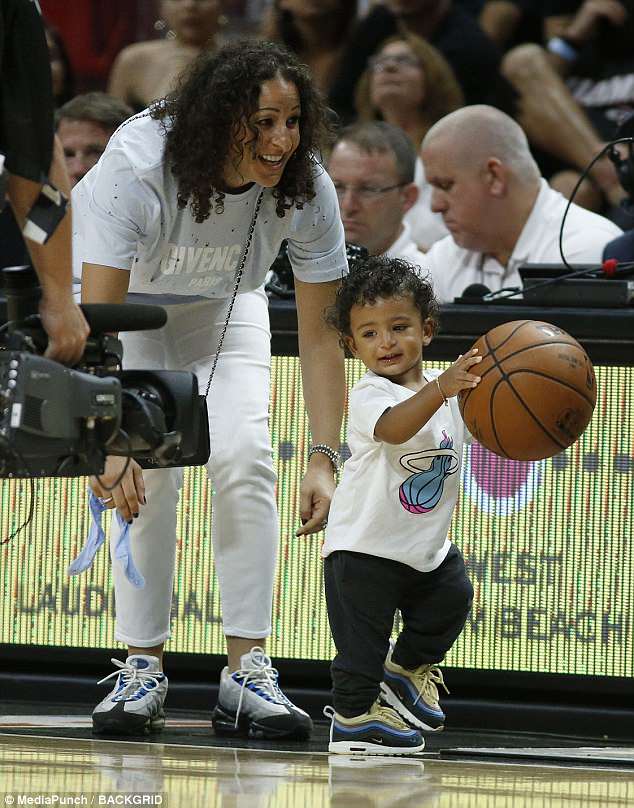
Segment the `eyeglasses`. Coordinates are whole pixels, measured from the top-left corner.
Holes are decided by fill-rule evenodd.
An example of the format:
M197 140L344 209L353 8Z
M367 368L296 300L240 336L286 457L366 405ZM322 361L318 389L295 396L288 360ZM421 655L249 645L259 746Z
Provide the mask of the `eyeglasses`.
M372 57L368 63L370 71L379 72L383 71L391 64L401 67L420 67L420 61L412 54L399 54L391 55L386 54L378 56Z
M340 200L344 197L348 191L352 192L360 199L364 201L369 201L379 197L382 194L398 188L404 187L405 183L400 183L384 187L364 186L353 186L337 182L333 182L337 196Z

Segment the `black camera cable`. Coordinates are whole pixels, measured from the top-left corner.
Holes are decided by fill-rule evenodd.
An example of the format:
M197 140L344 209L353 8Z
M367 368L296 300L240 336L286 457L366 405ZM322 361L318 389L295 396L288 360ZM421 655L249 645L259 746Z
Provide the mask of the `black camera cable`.
M18 461L27 475L29 486L29 490L28 494L29 498L28 512L26 517L22 524L17 527L13 531L7 538L0 540L0 546L7 544L31 523L34 516L35 504L36 496L34 480L30 473L30 470L23 455L13 446L11 446L5 438L0 436L0 441L6 448L8 454Z
M128 434L120 427L117 436L118 437L122 437L127 442L128 452L123 469L117 479L110 487L106 485L98 474L94 474L96 479L105 491L110 492L114 490L121 482L125 476L130 464L132 458L131 456L133 449L131 440Z

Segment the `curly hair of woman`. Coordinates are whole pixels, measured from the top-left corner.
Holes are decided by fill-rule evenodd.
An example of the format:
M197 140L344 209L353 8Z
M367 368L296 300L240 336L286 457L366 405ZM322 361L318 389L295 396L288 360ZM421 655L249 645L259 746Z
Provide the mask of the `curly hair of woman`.
M333 137L333 128L326 104L312 80L308 69L289 51L277 44L259 40L238 40L215 52L201 54L184 75L176 91L153 104L150 111L152 117L163 122L166 135L165 159L178 183L178 206L184 208L189 203L196 221L201 222L210 217L212 196L218 213L222 211L224 198L223 175L228 162L237 168L245 148L255 149L259 133L248 121L258 107L262 84L279 76L297 87L300 100L300 144L287 165L281 180L274 190L277 215L281 217L294 205L299 208L314 197L314 177L319 156Z

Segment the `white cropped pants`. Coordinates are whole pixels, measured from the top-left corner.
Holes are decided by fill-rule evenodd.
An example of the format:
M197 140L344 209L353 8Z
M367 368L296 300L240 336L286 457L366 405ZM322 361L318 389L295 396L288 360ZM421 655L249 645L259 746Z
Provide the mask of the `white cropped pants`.
M279 532L268 416L270 389L270 332L267 297L261 289L237 296L208 398L211 456L207 468L214 489L212 534L216 573L219 584L225 635L256 639L270 635L272 598ZM131 527L131 549L136 565L145 578L145 588L137 589L127 581L118 562L112 564L116 605L115 639L133 646L150 647L168 639L175 561L177 504L182 481L182 469L144 470L147 505L140 507L140 514ZM169 321L162 329L150 332L130 332L120 335L124 346L124 368L188 370L195 374L204 393L228 305L228 300L208 300L200 302L166 306Z

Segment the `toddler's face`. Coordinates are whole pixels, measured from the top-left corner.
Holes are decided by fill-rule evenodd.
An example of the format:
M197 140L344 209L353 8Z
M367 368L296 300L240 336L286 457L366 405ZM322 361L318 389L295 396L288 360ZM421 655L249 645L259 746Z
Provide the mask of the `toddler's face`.
M346 337L346 342L353 356L360 359L368 369L399 384L406 384L420 376L423 347L427 346L431 340L432 328L430 322L423 322L420 311L415 305L410 295L405 297L379 298L373 304L353 305L350 314L351 337Z

